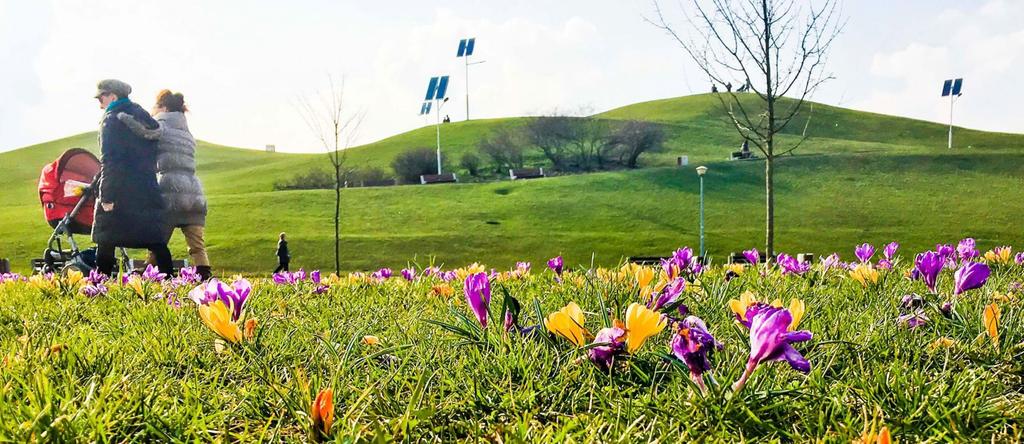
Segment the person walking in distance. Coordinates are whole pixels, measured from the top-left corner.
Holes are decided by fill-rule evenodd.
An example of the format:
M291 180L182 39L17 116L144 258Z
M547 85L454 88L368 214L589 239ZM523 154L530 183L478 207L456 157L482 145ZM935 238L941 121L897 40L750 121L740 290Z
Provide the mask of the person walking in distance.
M277 255L279 263L278 267L275 269L274 274L283 271L289 271L290 254L285 232L280 232L277 250Z

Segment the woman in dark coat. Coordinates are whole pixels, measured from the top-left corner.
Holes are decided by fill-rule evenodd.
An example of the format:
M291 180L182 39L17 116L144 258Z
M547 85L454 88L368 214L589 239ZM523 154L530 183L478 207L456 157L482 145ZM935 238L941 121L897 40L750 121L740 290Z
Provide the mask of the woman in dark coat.
M173 274L172 258L166 242L163 218L164 204L156 178L156 142L136 135L117 117L118 113L126 113L150 128L157 128L158 124L143 108L129 100L130 86L118 80L104 80L99 83L96 96L105 112L99 131L102 169L98 186L99 191L95 214L92 236L97 246L97 270L111 276L115 266L114 252L117 247L149 249L155 256L158 267L162 273Z

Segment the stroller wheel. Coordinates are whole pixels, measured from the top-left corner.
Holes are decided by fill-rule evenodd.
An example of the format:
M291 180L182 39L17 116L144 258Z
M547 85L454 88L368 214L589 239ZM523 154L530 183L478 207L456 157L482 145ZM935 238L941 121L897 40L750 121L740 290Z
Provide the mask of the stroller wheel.
M66 276L70 271L78 271L84 275L88 275L91 269L88 265L85 264L78 261L70 261L67 265L63 267L60 273L62 276Z

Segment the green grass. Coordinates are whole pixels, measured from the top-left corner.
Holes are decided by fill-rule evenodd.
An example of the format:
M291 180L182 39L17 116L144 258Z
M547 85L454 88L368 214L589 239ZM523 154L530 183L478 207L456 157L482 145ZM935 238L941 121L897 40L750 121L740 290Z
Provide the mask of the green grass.
M560 283L537 263L529 279L494 282L490 324L484 339L469 341L427 321L460 324L456 316L471 316L459 289L452 298L429 294L436 281L337 284L323 295L312 294L312 286L280 287L259 279L244 316L260 320L255 339L217 353L214 334L199 321L194 304L186 299L179 309L167 304L162 296L143 298L118 285L97 299L69 293L44 293L24 282L0 285L0 441L90 442L303 441L310 435L310 402L319 389L334 388L336 413L333 438L340 442L366 441L451 442L851 442L871 423L886 425L899 442L1018 442L1024 409L1019 385L1024 372L1019 359L1024 332L1020 295L1001 303L1000 349L983 336L982 307L1024 275L1020 266L996 266L988 284L961 297L952 318L946 319L934 308L951 293L951 271L941 275L939 296L928 296L928 324L913 331L897 324L899 297L910 292L925 293L924 285L901 278L907 262L867 289L838 272L799 277L749 272L725 282L718 267L701 277L705 294L684 293L683 300L725 347L713 355L709 394L699 395L681 366L665 360L672 329L652 338L630 359L620 359L611 373L604 373L564 340L501 335L497 315L504 289L524 303L522 325L538 324L535 303L545 315L575 300L586 312L585 327L594 332L603 327L602 306L617 318L637 298L635 285L585 278L581 269ZM806 376L779 362L763 364L739 394L728 389L740 374L749 354L746 329L734 323L726 303L748 289L767 299L805 299L807 313L799 328L813 331L814 340L796 345L813 366ZM382 338L381 346L360 345L364 334ZM940 336L957 342L949 348L930 346ZM150 287L147 295L168 290Z
M717 100L707 94L636 104L597 115L602 119L648 119L663 125L670 136L664 152L645 155L640 170L556 177L533 181L343 190L343 268L349 270L401 266L413 260L459 265L480 260L506 267L518 258L538 262L562 252L571 263L613 264L625 256L663 254L678 246L698 244L696 177L692 170L672 168L676 155L688 154L692 165L706 164L711 168L706 178L707 246L715 256L763 244L763 163L723 161L739 142L723 118ZM777 172L777 250L795 252L846 252L851 244L897 240L914 249L974 235L984 247L1023 243L1018 217L1024 213L1024 136L956 129L957 150L946 150L944 125L815 104L807 129L810 137L795 155L780 159ZM271 270L277 232L290 232L296 267L323 268L333 265L333 193L329 191L272 191L273 183L327 162L323 154L273 154L200 143L198 169L209 196L208 242L215 267L222 272ZM0 154L0 206L0 257L11 257L16 269L25 271L29 258L39 256L50 230L41 217L35 186L40 168L70 146L96 147L94 134L85 134ZM434 143L434 127L425 127L349 151L351 165L387 167L396 152ZM523 124L519 118L454 123L442 126L445 155L455 158L498 127ZM792 142L807 121L802 117L782 142ZM180 235L171 246L177 258L185 255Z

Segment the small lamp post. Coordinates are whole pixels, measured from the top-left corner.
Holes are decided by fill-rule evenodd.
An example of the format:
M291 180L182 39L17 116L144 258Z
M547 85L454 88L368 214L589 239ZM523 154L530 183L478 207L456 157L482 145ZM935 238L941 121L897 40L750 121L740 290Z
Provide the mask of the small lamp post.
M702 261L704 260L705 252L704 216L704 185L703 178L708 169L707 167L702 165L695 168L699 178L700 183L699 202L699 213L700 235L700 240L699 253Z

